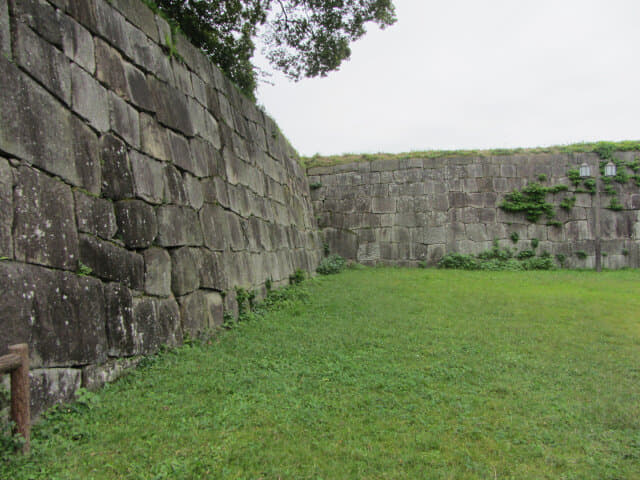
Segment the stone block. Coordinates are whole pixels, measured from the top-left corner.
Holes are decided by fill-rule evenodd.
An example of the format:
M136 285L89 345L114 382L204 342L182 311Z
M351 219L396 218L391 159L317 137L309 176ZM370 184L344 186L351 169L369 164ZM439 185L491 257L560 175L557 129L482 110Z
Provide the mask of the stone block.
M396 199L389 197L372 197L372 213L396 213Z
M30 382L30 408L32 420L36 420L45 410L57 404L68 403L75 399L75 393L81 386L81 370L69 368L50 368L33 370L29 372Z
M121 140L110 134L101 137L99 145L100 151L100 162L102 165L102 194L106 197L115 200L130 198L134 196L133 176L131 170L127 153L127 147Z
M353 233L346 230L340 230L329 228L323 231L324 239L329 245L330 253L336 253L347 259L355 260L357 259L358 245L358 237Z
M182 93L173 87L162 82L150 76L149 85L153 97L158 120L163 124L190 137L194 135L194 128L187 104L187 97Z
M200 277L199 272L202 261L202 256L197 248L182 247L171 251L171 261L172 265L171 272L171 289L175 296L181 296L194 291L200 287Z
M10 60L12 59L11 46L11 41L10 22L8 8L7 4L7 0L0 0L0 55L1 55Z
M93 38L88 30L70 17L66 15L61 15L62 45L62 49L66 56L91 74L95 73L95 51Z
M212 204L205 204L201 210L199 215L204 237L204 243L210 250L225 250L227 245L227 239L228 235L224 233L227 229L225 223L226 217L225 212L220 206Z
M109 116L111 129L130 145L136 148L140 148L140 125L138 112L117 95L111 92L109 99Z
M122 98L128 99L128 94L129 90L124 67L125 63L119 53L107 43L96 37L94 52L95 50L96 77L100 82L106 85L109 89Z
M67 272L3 260L0 264L0 291L5 292L0 298L0 329L3 333L0 339L0 351L5 351L8 345L19 343L29 343L31 368L88 364L106 360L107 344L105 328L105 312L102 285L97 279L80 276Z
M138 107L140 109L146 111L154 111L155 106L151 92L145 74L134 66L128 63L123 64L126 83L126 90L131 103Z
M193 338L197 338L209 334L214 329L222 325L223 319L223 305L222 298L219 293L199 290L191 294L183 297L179 299L183 329L187 333Z
M79 67L72 63L71 70L71 87L72 91L71 100L73 110L88 121L90 125L100 132L105 132L110 128L109 107L109 96L107 90L98 83L94 78Z
M0 157L0 257L13 258L13 243L12 232L14 212L13 201L14 169L9 166L8 161Z
M93 274L104 279L120 282L129 287L136 290L142 290L144 283L144 261L142 256L138 254L117 246L109 242L103 241L88 235L80 234L80 261L85 265L92 269Z
M174 299L157 299L149 297L133 300L133 313L135 337L135 349L138 354L149 354L157 352L162 345L176 346L182 343L182 330L180 323L178 307Z
M157 159L165 161L169 161L171 157L171 151L166 129L162 127L149 115L142 113L140 115L140 135L142 151L148 155Z
M158 30L155 19L155 15L151 9L142 2L132 2L128 0L111 0L112 5L124 15L126 19L141 30L155 42L159 42Z
M71 101L71 82L70 63L65 55L37 35L25 23L15 22L13 45L13 59L35 78L50 92L68 106Z
M74 194L77 225L80 232L88 233L106 239L111 239L115 234L118 228L113 203L107 200L86 194L79 190L75 190Z
M197 213L192 209L188 207L173 206L169 205L160 207L157 209L158 227L158 234L157 241L159 245L167 247L180 246L199 246L203 245L203 231Z
M69 270L76 270L78 258L78 240L73 205L73 196L70 188L65 184L29 167L19 167L17 175L14 196L15 211L14 216L14 238L15 258L19 260Z
M223 254L211 251L207 249L201 249L201 261L199 265L199 272L200 284L202 288L217 290L222 291L229 287L225 272L222 258Z
M18 70L16 66L0 54L0 83L12 87L0 89L0 150L22 159L66 180L74 185L80 186L94 193L99 192L100 178L100 167L97 155L97 138L86 125L67 110L41 87Z
M163 202L165 190L165 165L161 162L155 160L136 151L131 151L130 156L134 186L136 196L153 204L159 204Z
M149 247L153 242L158 232L158 226L154 209L148 204L139 200L124 200L116 203L115 208L117 222L118 232L127 247L136 249Z
M192 164L192 168L187 170L191 171L194 175L201 177L221 175L223 171L222 163L223 163L222 157L220 153L211 143L200 138L194 138L190 140L190 145L192 156L191 160Z
M183 340L183 331L181 323L180 312L179 306L175 299L170 298L158 300L158 325L156 337L160 340L162 345L166 345L170 347L175 347L182 344Z
M82 368L82 387L92 391L99 389L106 384L114 381L122 377L129 371L137 366L141 362L142 357L134 357L130 358L123 358L110 360L100 365L90 365Z
M173 204L185 206L189 204L184 180L178 169L169 164L165 166L165 201ZM195 182L199 185L199 182Z
M130 356L137 353L136 346L136 338L137 333L133 319L133 298L130 290L125 286L118 283L109 283L104 286L105 307L106 315L106 330L108 342L108 356L115 357Z
M187 198L188 203L193 209L198 210L203 206L204 200L204 194L202 185L201 181L197 178L186 172L183 176L183 183Z
M171 295L171 258L169 254L166 250L159 248L151 248L143 252L145 264L145 279L144 288L145 292L151 295L162 296L167 296Z

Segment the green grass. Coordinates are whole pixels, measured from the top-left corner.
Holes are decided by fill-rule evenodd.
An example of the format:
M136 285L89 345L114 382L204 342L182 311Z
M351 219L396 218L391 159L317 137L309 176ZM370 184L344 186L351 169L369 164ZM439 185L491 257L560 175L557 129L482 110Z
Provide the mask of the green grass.
M640 141L621 141L615 142L580 143L575 144L545 147L502 149L476 150L444 150L414 151L396 154L384 153L364 154L352 153L324 156L317 154L310 157L301 157L301 163L307 168L322 166L330 166L349 163L379 160L408 159L414 158L429 159L470 156L475 157L502 156L520 154L534 154L590 153L595 152L602 145L612 146L615 151L640 151Z
M382 268L350 271L305 282L308 299L293 298L261 318L248 321L218 336L211 345L188 346L167 354L70 409L35 428L33 455L0 467L0 478L157 479L165 478L284 479L636 479L640 477L640 272L475 272Z

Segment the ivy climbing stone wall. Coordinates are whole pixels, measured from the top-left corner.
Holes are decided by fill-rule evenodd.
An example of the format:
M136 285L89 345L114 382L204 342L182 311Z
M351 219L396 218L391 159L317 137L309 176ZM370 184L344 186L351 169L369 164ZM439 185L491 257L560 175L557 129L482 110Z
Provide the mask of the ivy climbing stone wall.
M491 248L495 239L499 245L520 251L532 249L533 239L537 256L547 252L566 267L593 268L594 262L596 196L588 192L592 185L575 178L575 171L584 162L589 164L594 175L603 159L593 152L567 154L533 154L427 159L382 160L308 169L314 209L328 249L345 257L366 264L385 264L415 266L419 264L434 265L447 253L477 254ZM619 178L600 182L601 201L600 218L604 268L640 267L640 201L639 152L614 152L612 157L618 164ZM521 190L536 183L551 193L543 194L543 202L550 205L555 215L550 218L543 214L534 223L527 218L527 213L506 211L500 207L510 192Z
M32 400L35 412L55 401L69 399L79 386L91 387L114 378L144 355L156 352L161 345L174 345L221 325L225 313L236 313L235 287L264 293L267 281L281 287L297 269L313 271L321 255L321 244L312 211L307 180L293 150L270 119L223 77L222 73L183 38L173 36L168 25L138 0L0 0L0 305L0 356L11 343L27 342L31 349Z

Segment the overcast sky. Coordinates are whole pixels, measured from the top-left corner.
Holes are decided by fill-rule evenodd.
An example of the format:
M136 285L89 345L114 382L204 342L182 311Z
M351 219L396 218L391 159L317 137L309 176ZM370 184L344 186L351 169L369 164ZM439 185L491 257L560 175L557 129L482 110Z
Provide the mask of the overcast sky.
M301 155L350 153L400 152L416 150L547 146L585 141L640 139L640 0L395 0L398 22L383 31L372 25L366 35L352 46L352 59L325 78L307 79L294 83L281 76L273 76L275 86L261 85L257 96Z

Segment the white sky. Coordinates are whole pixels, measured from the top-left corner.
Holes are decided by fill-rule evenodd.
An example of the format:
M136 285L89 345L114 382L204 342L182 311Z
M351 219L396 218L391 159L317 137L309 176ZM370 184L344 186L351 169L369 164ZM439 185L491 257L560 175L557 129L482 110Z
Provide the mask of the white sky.
M367 34L352 46L352 59L325 78L307 79L294 83L279 75L273 76L274 86L262 84L257 96L301 155L377 152L401 152L410 150L529 147L602 140L640 140L640 0L395 0L398 22L383 32L371 24Z

